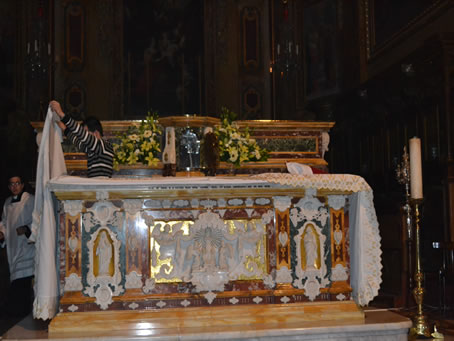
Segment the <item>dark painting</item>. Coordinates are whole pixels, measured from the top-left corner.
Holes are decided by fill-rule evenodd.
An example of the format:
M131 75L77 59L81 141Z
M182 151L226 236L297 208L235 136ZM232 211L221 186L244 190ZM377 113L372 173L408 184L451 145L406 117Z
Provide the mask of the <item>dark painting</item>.
M306 97L309 99L332 94L338 91L338 83L337 40L337 0L324 0L304 9L304 36L305 70Z
M125 91L126 113L129 117L137 117L142 116L150 110L158 112L159 116L167 116L185 114L195 114L202 111L199 100L202 89L201 74L204 41L203 36L203 7L202 0L129 0L124 2L125 9L124 28Z
M374 25L373 29L375 40L375 45L379 46L389 39L400 30L410 23L414 19L423 13L424 11L440 2L440 0L373 0L372 2L373 19Z

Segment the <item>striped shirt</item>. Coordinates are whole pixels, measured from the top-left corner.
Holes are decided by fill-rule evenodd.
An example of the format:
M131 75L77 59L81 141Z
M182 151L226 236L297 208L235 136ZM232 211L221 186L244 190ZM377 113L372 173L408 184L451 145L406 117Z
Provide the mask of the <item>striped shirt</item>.
M104 176L111 177L113 169L113 160L114 152L111 143L103 139L98 139L87 131L78 123L69 116L67 114L60 120L65 124L67 128L64 133L71 142L74 145L81 151L87 153L87 163L88 177L93 177Z

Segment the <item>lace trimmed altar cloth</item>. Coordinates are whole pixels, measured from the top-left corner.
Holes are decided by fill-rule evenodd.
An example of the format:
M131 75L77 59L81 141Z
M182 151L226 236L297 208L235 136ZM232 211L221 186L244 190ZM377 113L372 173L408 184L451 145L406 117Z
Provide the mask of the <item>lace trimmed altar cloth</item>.
M109 192L119 192L124 190L141 191L193 189L200 189L248 187L276 188L284 186L300 187L306 190L310 189L338 191L352 194L347 194L350 201L350 238L351 284L355 301L362 306L366 305L377 295L381 280L381 259L380 240L377 220L373 203L373 197L371 187L361 177L352 175L319 174L308 176L285 174L270 173L247 177L222 177L166 178L160 177L144 179L127 179L117 178L109 179L63 176L50 180L48 184L50 190L54 192L78 192L95 191L98 199L106 199ZM56 253L56 246L47 248L47 257L53 257ZM56 307L49 307L49 316L54 311ZM49 229L55 229L55 226L45 226Z
M255 175L252 179L261 179L270 182L297 187L332 190L347 191L351 191L352 206L350 238L351 282L354 297L358 304L365 306L377 295L381 282L381 239L379 234L378 223L373 202L373 192L371 188L362 177L348 174L316 174L308 176L273 173Z

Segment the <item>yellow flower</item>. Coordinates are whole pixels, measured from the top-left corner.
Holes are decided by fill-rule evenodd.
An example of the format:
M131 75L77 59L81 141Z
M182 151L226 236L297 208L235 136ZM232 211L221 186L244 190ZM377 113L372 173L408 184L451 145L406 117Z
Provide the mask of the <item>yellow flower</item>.
M137 155L135 153L131 153L127 159L129 165L130 163L131 165L136 163L138 159Z
M123 161L125 160L126 156L125 152L121 151L118 151L116 154L116 155L118 159L118 160Z
M152 148L152 142L146 141L145 141L141 144L141 148L142 150L147 152L148 151Z
M149 166L154 165L152 164L156 163L156 159L154 158L153 153L150 152L146 158L145 156L145 159L148 163Z

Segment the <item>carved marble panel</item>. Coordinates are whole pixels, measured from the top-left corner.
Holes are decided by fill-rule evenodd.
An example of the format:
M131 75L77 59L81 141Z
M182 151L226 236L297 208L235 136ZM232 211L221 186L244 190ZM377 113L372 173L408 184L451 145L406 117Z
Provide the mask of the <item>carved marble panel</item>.
M62 307L64 312L95 310L138 310L195 307L212 305L271 304L291 304L296 302L342 300L350 300L348 240L348 210L344 210L348 200L338 194L334 199L324 193L318 197L314 189L307 188L302 192L294 192L290 195L263 194L227 195L223 198L206 196L160 197L108 200L111 193L98 189L97 201L66 200L61 221L65 253L61 282L68 295ZM73 299L78 293L82 296L94 297L95 304L86 304Z
M65 260L66 268L66 276L73 274L81 275L81 253L82 255L81 246L81 228L80 217L77 213L73 215L69 215L64 218L66 222L66 229L65 234L66 248L65 246L66 254Z
M87 285L84 289L84 293L91 297L96 297L96 302L104 311L113 302L111 297L117 296L124 292L124 288L121 284L122 280L122 276L120 268L120 251L121 243L114 232L107 226L102 226L93 233L87 245L89 255L88 270L86 281Z

